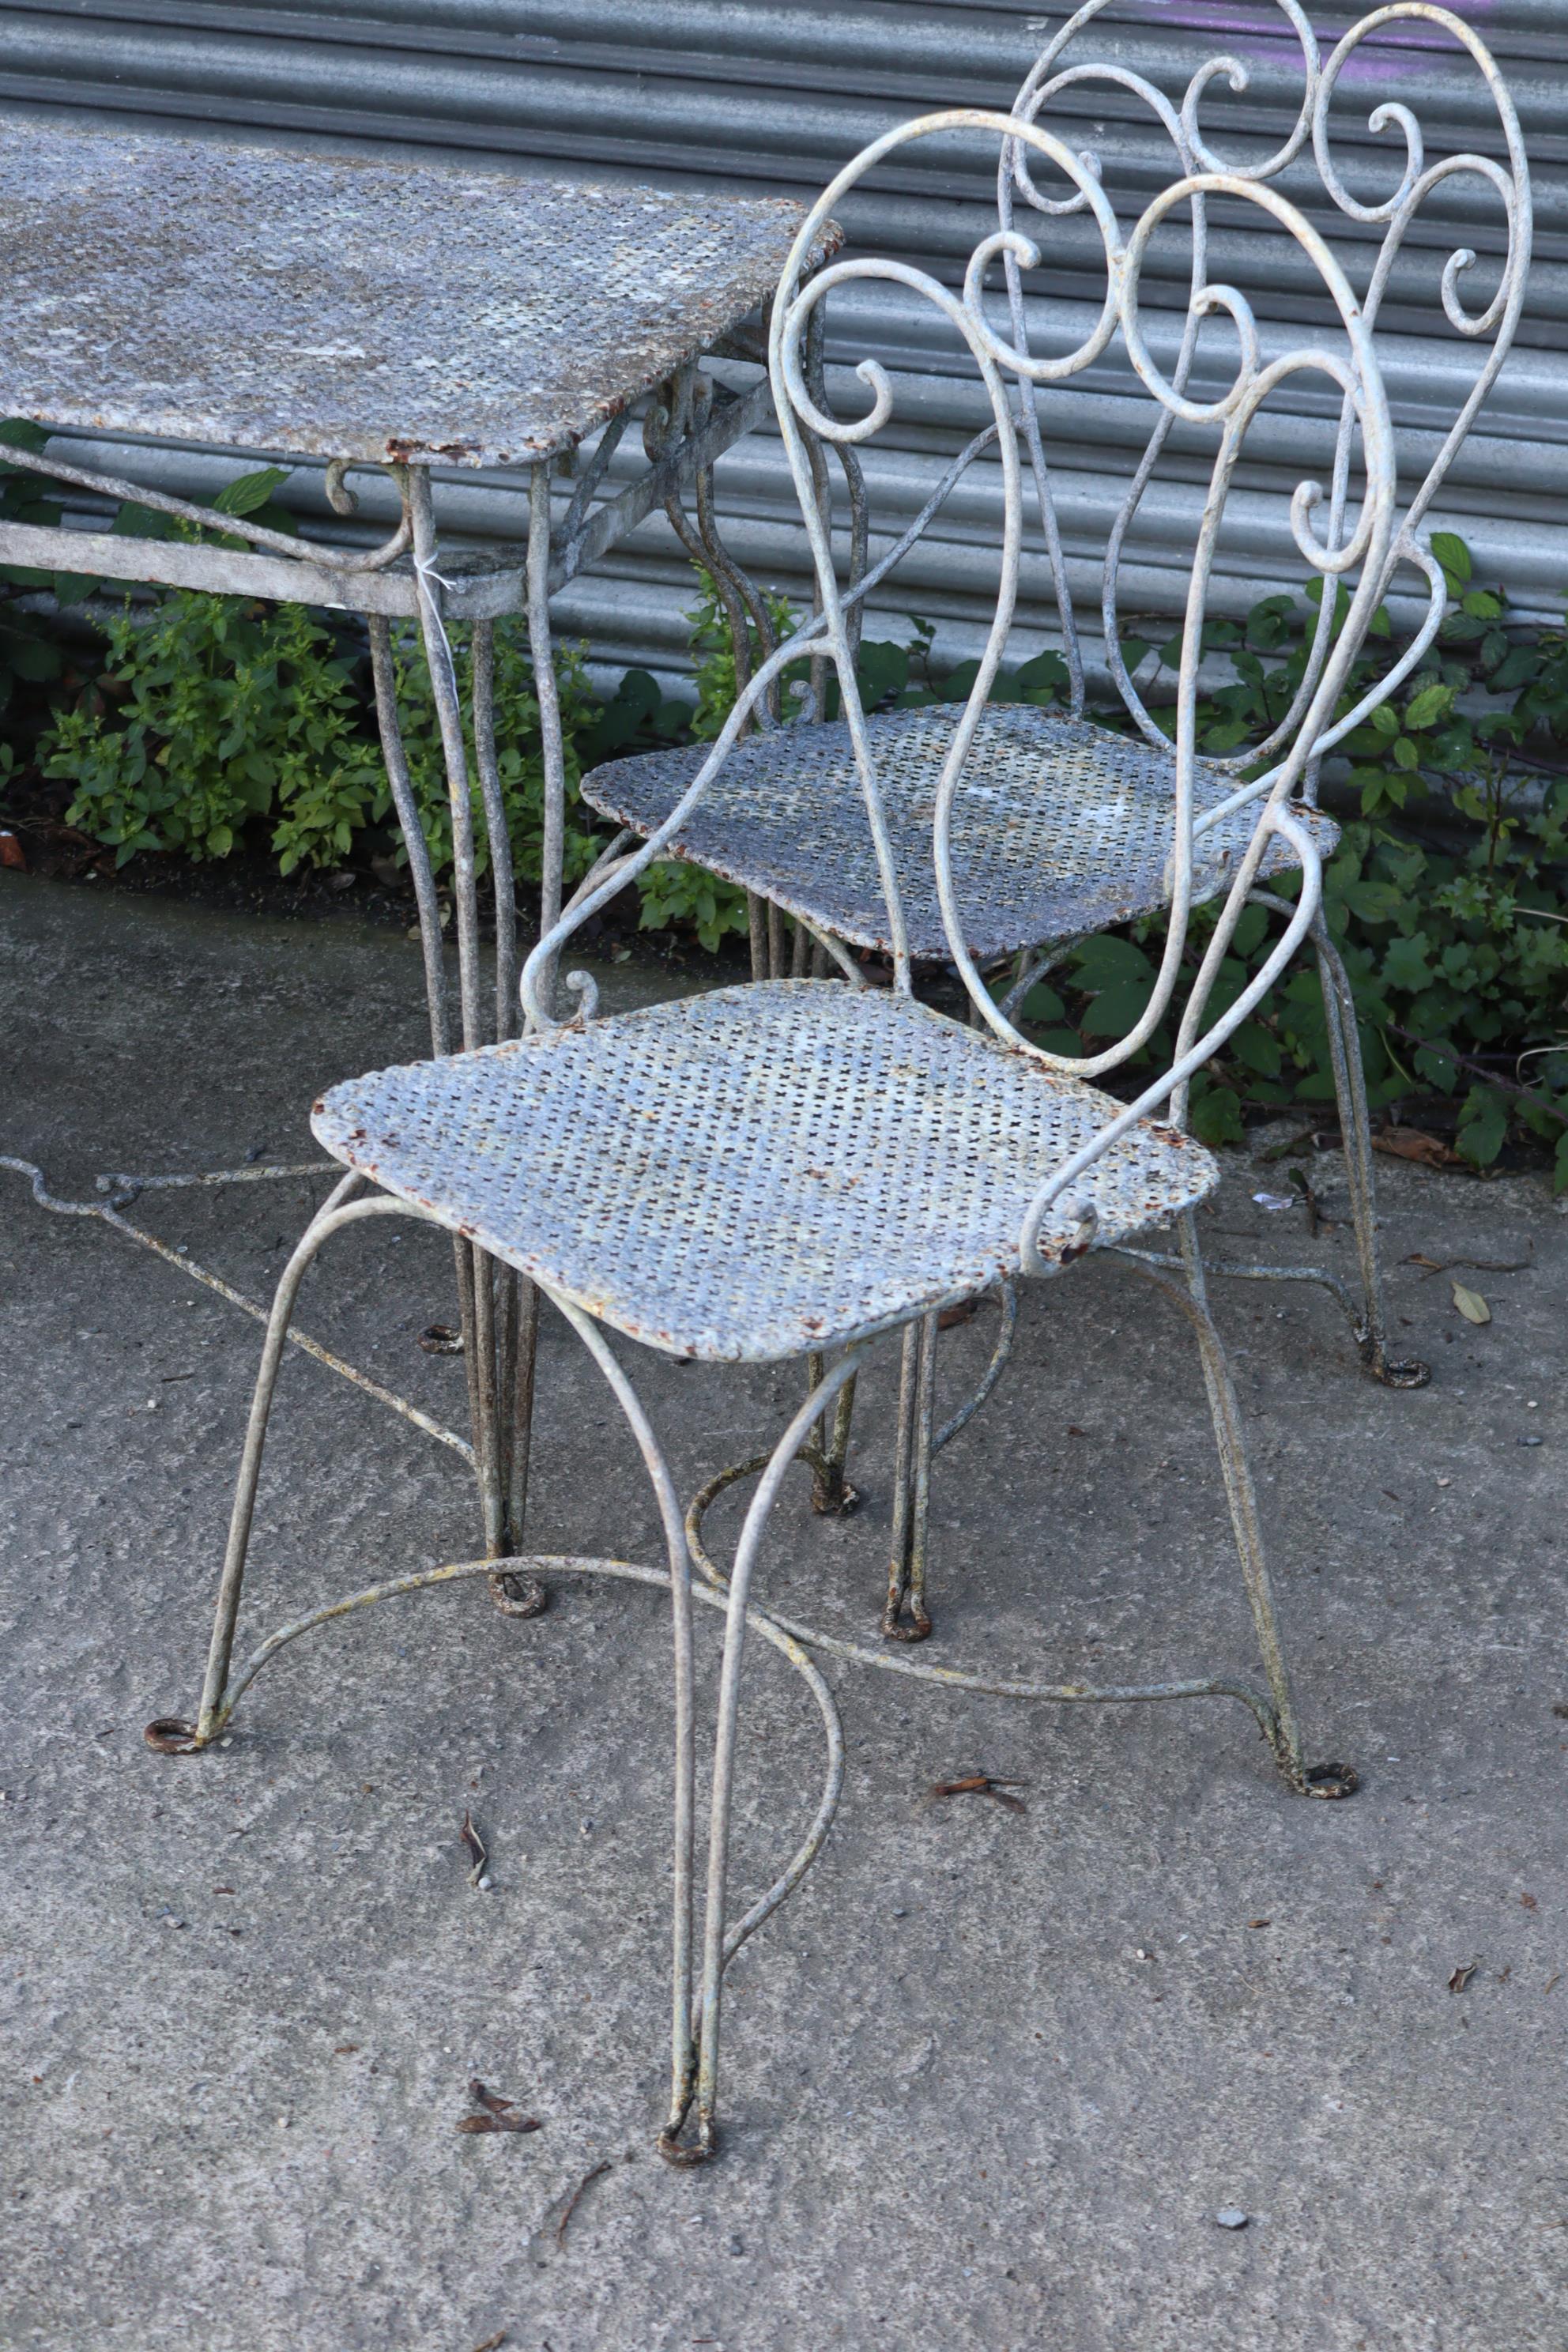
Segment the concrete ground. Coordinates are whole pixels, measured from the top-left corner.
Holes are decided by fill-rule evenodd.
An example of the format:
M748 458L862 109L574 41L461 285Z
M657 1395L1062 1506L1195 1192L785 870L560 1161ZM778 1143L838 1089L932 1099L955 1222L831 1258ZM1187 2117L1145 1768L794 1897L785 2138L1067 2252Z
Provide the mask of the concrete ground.
M1 1174L4 1937L0 2345L86 2352L428 2352L910 2347L910 2352L1512 2352L1568 2338L1563 2041L1568 2020L1568 1670L1560 1647L1567 1228L1536 1177L1477 1181L1384 1164L1384 1242L1402 1340L1434 1363L1429 1390L1388 1394L1359 1376L1334 1308L1314 1293L1220 1285L1310 1746L1363 1771L1348 1804L1291 1797L1237 1705L1028 1710L830 1666L850 1747L845 1809L816 1870L732 1970L720 2164L676 2176L652 2152L666 2078L667 1632L658 1598L619 1586L562 1589L539 1622L503 1622L475 1586L388 1604L287 1651L244 1702L230 1746L193 1759L150 1753L142 1723L192 1708L258 1338L252 1323L97 1223L50 1217ZM1256 1667L1190 1340L1125 1272L1103 1264L1029 1297L1011 1376L938 1469L935 1657L1116 1679ZM416 950L346 920L302 931L4 876L4 1139L75 1198L100 1170L175 1171L309 1155L306 1107L323 1082L421 1049ZM252 1631L335 1592L476 1549L462 1463L299 1356L284 1375L253 1552ZM380 1225L342 1237L308 1278L300 1321L392 1385L457 1419L463 1367L417 1349L421 1328L454 1316L445 1244ZM599 1379L558 1324L544 1339L536 1542L658 1559L641 1470ZM762 1589L851 1633L868 1634L887 1531L887 1364L860 1419L858 1517L814 1522L801 1485L780 1511ZM749 1668L736 1884L763 1885L810 1820L823 1765L816 1714L801 1683L766 1652ZM790 1378L637 1361L686 1490L779 1427ZM265 1296L310 1205L303 1181L144 1200L135 1213L253 1296ZM1215 1246L1350 1262L1349 1236L1254 1203L1281 1175L1238 1156L1206 1224ZM460 2135L474 2074L542 2120L532 2135ZM925 1791L974 1769L1022 1780L1026 1811ZM989 1313L944 1341L943 1388L956 1397L990 1344ZM468 1810L490 1851L491 1892L471 1890L458 1831ZM1344 1203L1340 1161L1321 1155L1313 1177L1332 1216ZM1484 1328L1455 1312L1456 1278L1489 1300Z

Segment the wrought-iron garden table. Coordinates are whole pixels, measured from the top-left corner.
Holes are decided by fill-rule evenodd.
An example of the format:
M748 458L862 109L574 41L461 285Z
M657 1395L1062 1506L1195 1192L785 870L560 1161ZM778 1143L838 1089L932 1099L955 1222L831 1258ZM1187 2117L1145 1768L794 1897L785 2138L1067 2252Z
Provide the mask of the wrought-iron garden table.
M0 407L62 434L121 436L251 453L324 467L326 505L344 520L329 539L287 533L71 461L68 444L5 451L5 460L79 492L87 525L0 521L0 562L38 572L307 603L365 617L389 782L417 895L433 1053L511 1036L518 1027L516 908L493 726L494 622L524 614L537 682L545 775L540 922L547 931L561 914L564 769L552 658L551 598L658 509L729 595L748 592L713 534L710 472L717 457L768 413L766 369L738 389L702 362L764 357L745 320L775 284L805 212L787 201L535 179L417 161L327 154L16 119L0 128L8 282L0 310ZM517 1549L527 1486L534 1311L532 1286L457 1242L472 1443L348 1367L303 1333L291 1339L474 1462L490 1556ZM440 721L452 831L460 1039L451 1030L437 892L400 736L392 632L399 622L421 631ZM430 482L436 467L524 478L529 499L526 543L440 549ZM102 1218L265 1321L266 1311L124 1216L140 1191L315 1172L256 1167L205 1175L102 1176L98 1202L57 1202L36 1168L11 1160L43 1205ZM482 811L495 902L494 1005L483 963L476 879L476 797ZM350 474L394 488L395 528L380 538L361 520ZM178 536L135 536L93 512L108 500L175 517ZM470 780L461 688L446 622L469 625L468 714L479 793ZM646 464L610 471L628 424L638 410ZM497 1600L528 1611L540 1596L497 1583Z

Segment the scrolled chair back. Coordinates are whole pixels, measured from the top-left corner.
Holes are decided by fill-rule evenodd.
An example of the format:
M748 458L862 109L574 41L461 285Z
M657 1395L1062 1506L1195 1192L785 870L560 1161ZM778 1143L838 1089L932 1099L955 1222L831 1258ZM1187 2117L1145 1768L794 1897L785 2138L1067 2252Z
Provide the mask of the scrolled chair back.
M1003 488L995 604L972 685L953 715L932 788L931 854L949 953L978 1016L1004 1044L1047 1066L1088 1077L1136 1054L1172 1010L1193 908L1199 662L1219 529L1253 420L1279 386L1309 374L1336 394L1346 418L1332 494L1313 479L1299 482L1289 507L1294 545L1330 593L1343 583L1349 598L1281 756L1230 796L1256 807L1251 832L1182 1015L1175 1055L1162 1076L1055 1174L1032 1205L1021 1241L1026 1270L1044 1272L1036 1241L1044 1216L1086 1166L1148 1110L1177 1093L1273 984L1311 923L1321 897L1320 861L1310 831L1291 804L1315 746L1327 730L1383 590L1395 527L1396 483L1387 400L1363 310L1332 252L1308 219L1268 184L1209 169L1185 173L1154 196L1126 236L1092 167L1043 126L986 110L962 109L922 117L887 132L840 170L804 221L773 299L768 358L777 415L813 557L816 610L758 667L680 800L634 855L616 858L533 952L523 973L524 1005L535 1024L550 1020L541 984L566 936L666 849L707 793L752 714L764 724L773 681L805 655L835 676L880 880L897 990L913 985L908 932L878 769L877 735L863 707L857 678L857 610L909 548L910 531L847 583L840 577L820 455L826 446L853 453L880 434L897 410L893 383L880 361L866 357L854 371L870 395L863 415L840 418L825 404L812 324L837 288L876 280L898 284L946 319L984 389ZM1024 439L1012 386L1051 387L1082 374L1118 340L1149 394L1172 419L1212 434L1215 447L1186 603L1171 755L1169 922L1156 984L1145 1014L1116 1045L1093 1058L1063 1060L1026 1036L995 1003L966 942L952 879L952 824L969 760L1015 622L1023 530ZM1035 268L1039 248L1017 227L996 226L974 245L957 288L902 259L859 254L812 272L808 257L835 208L883 161L955 134L976 135L1047 164L1070 183L1094 220L1103 249L1106 289L1096 319L1072 352L1042 357L1018 346L990 314L989 275L1009 259ZM1238 352L1232 381L1212 397L1194 398L1152 355L1140 316L1140 282L1151 240L1169 217L1222 194L1250 205L1297 242L1321 280L1337 328L1266 358L1252 308L1237 288L1205 278L1193 290L1194 312L1227 320ZM1283 836L1303 877L1299 902L1272 953L1237 1000L1205 1029L1203 1015L1218 967L1275 836ZM593 1011L592 983L571 973L584 1018Z
M1245 21L1255 47L1279 10L1281 55L1300 54L1300 93L1287 136L1265 153L1236 153L1237 138L1204 127L1204 103L1220 84L1238 96L1250 90L1257 63L1229 50L1200 60L1174 98L1125 57L1083 56L1079 47L1111 0L1085 0L1051 35L1013 102L1014 116L1040 127L1053 106L1108 89L1144 109L1180 171L1261 184L1289 176L1292 199L1304 209L1331 207L1356 225L1352 251L1365 327L1375 334L1417 216L1439 188L1468 181L1470 199L1496 197L1506 237L1490 298L1468 308L1464 280L1479 265L1475 248L1459 245L1446 257L1437 287L1443 321L1484 355L1405 504L1385 562L1384 594L1403 564L1423 575L1426 608L1419 629L1388 673L1331 729L1304 772L1305 797L1313 799L1320 761L1414 671L1436 636L1447 604L1445 575L1421 529L1511 348L1525 299L1533 234L1530 170L1515 107L1491 52L1471 24L1432 0L1391 0L1344 31L1326 59L1299 0L1269 0ZM1367 68L1358 54L1369 41L1395 72L1424 74L1448 42L1471 59L1494 103L1505 161L1467 149L1430 159L1417 110L1402 98L1383 100L1366 116L1373 137L1398 136L1405 151L1395 186L1382 195L1357 194L1340 163L1331 107ZM1120 593L1127 543L1171 436L1176 412L1163 406L1111 524L1100 569L1100 618L1105 665L1132 720L1151 743L1162 733L1123 657ZM1040 423L1026 378L1020 380L1019 414L1058 612L1071 710L1084 709L1086 683L1080 633ZM998 217L1003 228L1081 213L1088 202L1079 186L1055 194L1038 183L1026 142L1006 142L998 163ZM1213 762L1240 771L1293 733L1316 685L1331 643L1332 611L1321 604L1297 697L1268 742ZM1026 284L1017 255L1006 253L1003 262L1015 345L1027 349ZM1210 226L1204 198L1193 201L1192 289L1194 299L1206 276ZM1356 421L1346 402L1330 497L1342 511ZM1171 380L1184 388L1194 369L1202 315L1191 301ZM1179 30L1162 11L1132 12L1121 0L1115 27L1173 38ZM1402 330L1431 326L1429 289L1401 287ZM1100 157L1084 149L1079 159L1098 176Z

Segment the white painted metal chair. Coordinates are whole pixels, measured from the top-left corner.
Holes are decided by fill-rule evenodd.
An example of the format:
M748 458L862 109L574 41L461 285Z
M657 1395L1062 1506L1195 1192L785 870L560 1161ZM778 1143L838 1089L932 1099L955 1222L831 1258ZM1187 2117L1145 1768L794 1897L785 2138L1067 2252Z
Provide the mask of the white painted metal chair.
M821 609L763 664L668 820L634 853L613 852L526 961L521 982L531 1034L336 1086L313 1109L314 1133L348 1171L297 1251L278 1294L235 1507L195 1747L218 1738L259 1668L297 1635L372 1601L466 1577L592 1575L651 1585L670 1594L676 1722L672 2094L660 2150L674 2163L700 2162L714 2153L721 1989L728 1958L796 1885L827 1832L843 1777L835 1706L810 1650L952 1687L1073 1704L1230 1696L1250 1709L1289 1787L1316 1797L1349 1794L1352 1771L1308 1763L1291 1697L1235 1396L1204 1294L1191 1213L1218 1181L1215 1162L1180 1125L1190 1077L1250 1013L1310 932L1320 900L1319 822L1295 798L1382 592L1395 528L1395 478L1387 404L1362 310L1332 256L1309 223L1270 189L1208 172L1182 176L1125 232L1090 170L1047 131L971 109L921 119L887 134L841 171L804 225L773 307L768 364L816 562ZM1272 781L1234 819L1234 871L1167 1068L1130 1104L1101 1093L1031 1045L992 998L966 934L986 912L979 869L960 861L968 808L984 802L1004 736L986 698L1014 624L1027 456L1008 380L1062 381L1120 340L1154 399L1212 437L1210 505L1194 560L1170 794L1173 976L1194 899L1203 779L1194 749L1198 646L1220 518L1256 417L1280 385L1310 376L1350 415L1340 495L1303 482L1291 508L1295 544L1319 577L1350 590L1348 609ZM1154 1685L1028 1682L929 1665L899 1650L866 1648L785 1619L753 1593L761 1540L789 1468L879 1339L901 1333L905 1373L897 1463L906 1564L923 1559L938 1313L1004 1282L1048 1279L1109 1252L1184 1311L1196 1335L1266 1688L1220 1672ZM301 1270L325 1239L348 1222L386 1213L433 1221L528 1277L578 1335L618 1402L646 1461L664 1530L665 1565L563 1556L464 1561L412 1573L328 1604L268 1637L237 1671L230 1659L272 1384ZM928 852L942 938L982 1025L922 1006L911 992L913 891L894 835L896 780L857 698L852 619L865 587L845 593L816 497L814 443L854 449L883 428L894 402L878 363L862 364L869 413L840 422L812 394L805 355L813 315L838 285L891 277L939 310L989 401L1005 488L995 612L973 689L929 751ZM895 968L890 990L811 979L766 981L597 1020L591 982L568 973L577 1014L560 1020L550 976L572 932L684 832L719 782L787 740L812 751L809 729L742 740L776 677L803 656L837 673L854 759L841 786L864 810ZM1016 230L985 236L958 292L910 266L865 257L805 273L816 229L878 163L956 135L1026 149L1080 189L1106 253L1104 311L1076 352L1040 362L1009 345L984 297L987 273L1033 250ZM1140 322L1140 276L1155 230L1226 192L1268 215L1321 277L1331 324L1267 358L1239 293L1203 284L1195 307L1231 319L1240 352L1232 379L1211 400L1194 401L1151 357ZM737 1363L818 1360L822 1375L764 1461L727 1578L682 1514L663 1448L610 1333L667 1356ZM734 1918L726 1878L742 1666L748 1628L783 1652L811 1687L828 1740L827 1782L806 1841L767 1892ZM1263 969L1217 1020L1206 1012L1214 977L1261 874L1282 854L1301 869L1302 889ZM696 1602L724 1614L700 1966L694 1916L697 1738L691 1649ZM1177 1219L1187 1280L1173 1284L1134 1247L1140 1234Z
M1472 384L1399 518L1381 585L1386 594L1403 566L1418 574L1426 612L1417 635L1352 710L1330 707L1292 795L1323 851L1334 833L1313 815L1321 761L1396 689L1429 648L1447 608L1444 575L1421 527L1512 342L1526 288L1531 226L1529 173L1515 111L1483 42L1452 12L1414 0L1378 9L1343 36L1326 64L1298 0L1277 0L1301 52L1303 94L1290 135L1263 159L1227 163L1215 153L1198 119L1211 84L1247 89L1247 63L1227 54L1205 59L1174 101L1131 65L1069 55L1109 0L1089 0L1051 37L1012 109L1018 121L1046 124L1055 105L1109 98L1146 110L1179 167L1258 190L1316 158L1316 199L1356 226L1346 273L1363 278L1363 319L1373 332L1412 226L1436 189L1464 179L1500 200L1508 239L1494 293L1477 311L1466 310L1460 283L1477 255L1457 250L1441 274L1441 303L1450 328L1485 352ZM1083 645L1047 458L1053 389L1079 370L1030 360L1030 315L1051 325L1050 303L1031 300L1019 232L1037 236L1049 258L1051 224L1089 209L1084 190L1038 174L1025 142L1009 139L998 163L999 268L1009 338L997 361L1011 382L1068 681L1065 713L1016 705L985 712L969 754L973 798L954 814L953 886L971 950L1009 1014L1096 929L1161 912L1170 901L1174 757L1169 734L1122 656L1124 558L1182 411L1159 401L1099 565L1103 660L1125 719L1117 730L1089 716ZM854 768L853 730L845 724L773 735L730 766L666 845L785 910L817 938L887 951L876 844L846 784ZM1345 183L1333 153L1330 105L1368 39L1415 22L1463 45L1495 97L1507 163L1468 152L1426 163L1418 121L1403 102L1374 107L1370 129L1404 134L1405 165L1392 194L1364 201ZM1344 1149L1361 1296L1323 1267L1215 1265L1210 1272L1326 1284L1344 1308L1367 1370L1394 1388L1423 1385L1427 1367L1391 1357L1379 1270L1370 1127L1354 1003L1339 952L1321 918L1311 926ZM1230 754L1194 759L1193 903L1216 897L1247 845L1254 803L1280 771L1329 661L1335 599L1321 601L1300 689L1279 725ZM930 805L946 727L940 711L877 714L867 721L883 781L889 843L901 885L907 951L917 960L947 960L946 921L927 857ZM584 797L604 814L643 835L663 824L702 761L699 750L616 762L584 779ZM877 560L858 581L862 599L897 567L976 460L994 453L999 428L988 423L956 457L910 528L879 538L869 525L858 467L847 480L851 551L868 541ZM1214 225L1202 197L1192 206L1191 300L1170 383L1179 394L1214 369L1199 356ZM1089 1079L1118 1068L1142 1048L1165 1017L1176 975L1167 954L1154 997L1135 1027L1097 1055L1052 1064ZM1353 419L1347 403L1330 490L1331 534L1341 526ZM1290 846L1277 836L1258 879L1293 868ZM820 1506L834 1508L843 1473L836 1454L821 1484ZM769 964L781 969L782 924L774 919ZM828 469L816 457L816 498L826 504ZM807 355L821 396L821 351Z

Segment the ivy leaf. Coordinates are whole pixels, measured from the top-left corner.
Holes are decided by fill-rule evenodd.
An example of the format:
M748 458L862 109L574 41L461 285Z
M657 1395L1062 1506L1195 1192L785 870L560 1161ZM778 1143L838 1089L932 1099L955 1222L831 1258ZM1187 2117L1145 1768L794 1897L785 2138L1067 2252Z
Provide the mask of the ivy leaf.
M16 676L31 682L39 682L58 677L64 667L64 658L59 647L46 639L7 630L4 641L4 657L7 669Z
M1054 693L1067 690L1069 681L1067 665L1060 656L1047 650L1022 664L1016 673L1017 685L1028 694L1046 689Z
M1268 916L1265 909L1256 905L1247 905L1238 919L1232 941L1233 952L1243 958L1250 958L1261 944L1268 929Z
M1152 982L1154 968L1146 953L1133 942L1113 933L1102 933L1085 942L1074 954L1072 960L1077 984L1087 992L1098 992L1116 984L1145 980Z
M1065 1017L1065 1007L1058 994L1044 982L1038 982L1026 994L1018 1009L1018 1017L1027 1024L1061 1023Z
M1081 1024L1084 1035L1120 1040L1134 1027L1148 1006L1152 992L1152 977L1141 977L1114 983L1097 993Z
M1428 935L1423 930L1411 936L1396 938L1390 943L1384 960L1382 975L1386 986L1413 994L1429 984L1432 975L1427 959Z
M910 659L908 647L891 641L861 641L857 658L857 678L863 702L870 709L889 696L902 691L909 682ZM654 682L648 677L647 683L651 688ZM654 688L657 707L658 689Z
M269 503L274 494L289 478L289 468L265 467L236 478L222 488L212 502L216 510L238 518L252 516Z
M1245 1139L1238 1097L1231 1088L1218 1082L1212 1082L1199 1093L1195 1089L1189 1114L1189 1125L1200 1141L1211 1147L1227 1144L1240 1144Z
M162 511L126 500L118 507L110 529L112 534L162 540L172 538L174 532L174 518Z
M1505 1101L1489 1088L1474 1087L1460 1115L1460 1124L1456 1139L1456 1150L1475 1167L1487 1167L1497 1158L1507 1134L1508 1116Z
M1513 647L1490 677L1489 684L1491 690L1500 693L1515 690L1531 681L1536 673L1541 659L1536 648L1527 646Z
M1472 561L1468 546L1456 533L1438 531L1432 534L1430 544L1432 552L1442 567L1451 593L1457 595L1472 575Z
M1340 895L1345 906L1362 921L1375 924L1395 921L1405 912L1405 896L1391 882L1366 879L1345 881Z
M1404 727L1418 731L1430 729L1451 709L1454 699L1453 688L1440 681L1425 686L1413 698L1404 713Z
M1279 1075L1281 1066L1279 1041L1263 1022L1250 1020L1244 1023L1229 1040L1227 1050L1249 1070L1261 1077L1273 1078Z
M1415 1070L1444 1095L1452 1095L1458 1084L1460 1074L1457 1061L1447 1050L1435 1046L1423 1046L1415 1053L1414 1061Z

